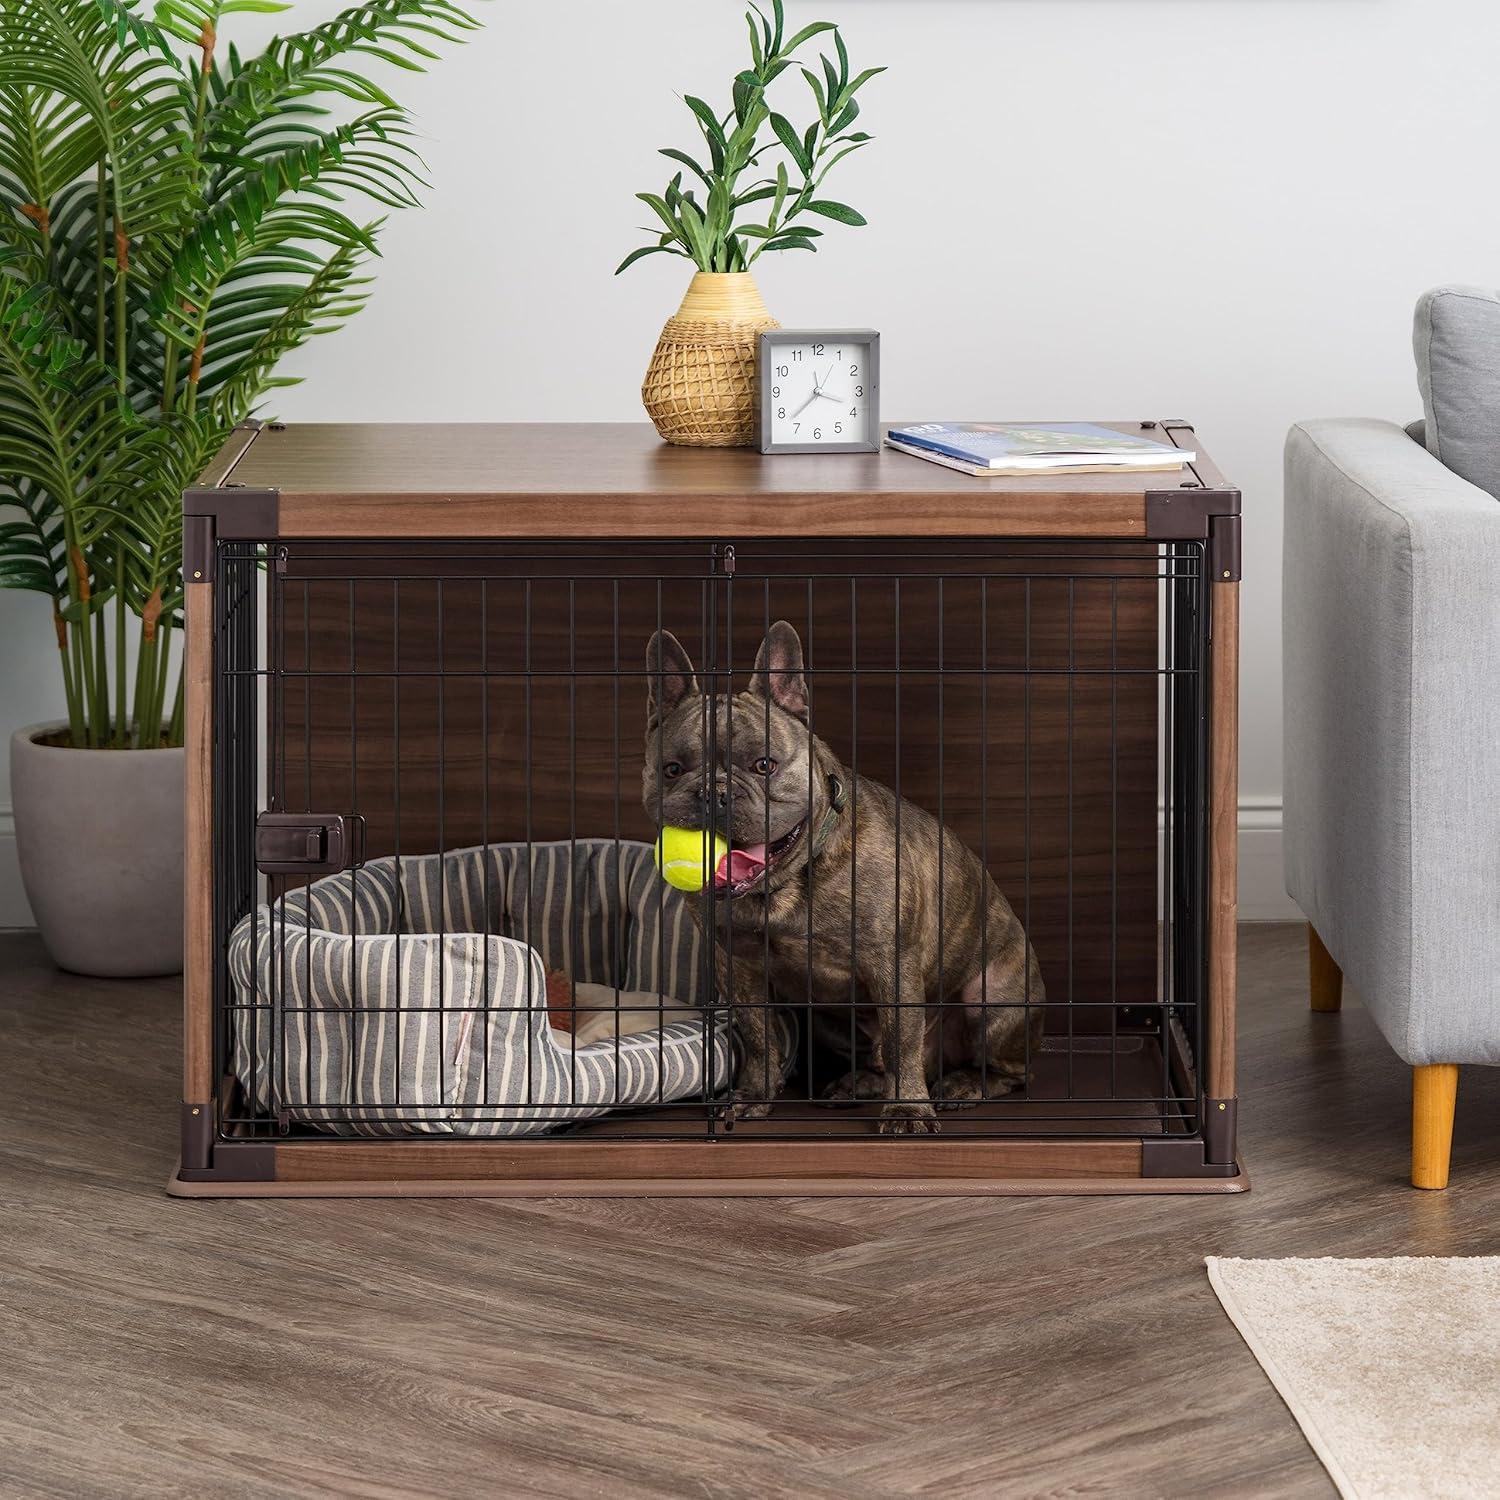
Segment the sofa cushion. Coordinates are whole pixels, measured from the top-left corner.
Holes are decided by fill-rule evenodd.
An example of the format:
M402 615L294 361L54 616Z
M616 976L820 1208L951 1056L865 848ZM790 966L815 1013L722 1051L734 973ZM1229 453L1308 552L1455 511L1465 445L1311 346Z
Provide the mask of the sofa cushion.
M1500 294L1480 288L1444 285L1424 293L1416 306L1413 339L1425 417L1425 445L1447 468L1493 495L1500 498Z

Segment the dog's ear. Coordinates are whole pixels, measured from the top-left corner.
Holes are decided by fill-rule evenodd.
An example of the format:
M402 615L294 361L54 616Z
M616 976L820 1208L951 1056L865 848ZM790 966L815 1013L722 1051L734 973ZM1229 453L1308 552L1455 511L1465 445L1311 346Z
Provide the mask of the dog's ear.
M648 643L646 657L648 698L648 727L653 728L676 708L683 699L699 691L692 661L680 643L669 631L658 630Z
M801 642L793 626L784 619L772 625L758 651L750 686L751 692L774 703L788 713L806 723L808 716L808 695Z

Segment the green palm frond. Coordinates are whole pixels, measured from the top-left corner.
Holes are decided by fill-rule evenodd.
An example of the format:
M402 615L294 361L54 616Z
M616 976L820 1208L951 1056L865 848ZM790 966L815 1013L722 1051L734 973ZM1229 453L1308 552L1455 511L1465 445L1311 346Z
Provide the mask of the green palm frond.
M30 482L17 480L9 498L9 508L16 513L16 518L0 522L0 586L29 590L56 598L66 587L66 551L62 521L46 492Z
M97 133L97 155L106 168L115 242L128 245L166 226L180 211L181 188L194 169L190 137L182 119L182 65L171 50L166 32L140 19L117 0L10 0L0 14L0 51L4 82L67 101L76 119L75 130L87 126Z
M292 377L275 377L273 371L282 358L312 337L333 331L363 307L371 278L358 275L366 257L361 242L341 244L304 283L246 287L241 294L243 300L230 303L219 337L232 345L232 355L214 371L226 370L213 397L213 408L221 424L228 426L245 418L268 389L294 383ZM264 323L264 312L271 307L279 308L272 322ZM366 234L372 238L379 225L370 225ZM241 309L254 309L242 316Z
M359 243L372 252L375 243L352 219L326 202L308 201L313 192L354 191L393 207L415 203L412 183L419 181L406 158L415 159L402 138L407 133L398 112L381 111L329 131L305 145L277 153L254 172L243 172L237 185L205 213L183 240L153 295L152 313L163 333L192 349L205 334L208 310L225 278L257 255L289 242Z
M139 469L140 446L123 440L133 415L123 408L112 373L70 332L55 293L32 258L13 249L0 250L0 478L11 491L28 484L52 497L63 516L75 518L85 500L101 496L115 498L118 486ZM76 528L69 542L85 547L92 537Z
M152 17L155 26L187 45L202 47L208 41L211 50L221 20L226 16L243 13L277 13L289 9L291 5L280 0L206 0L157 0Z
M210 415L192 417L179 413L132 434L136 443L143 442L150 448L149 473L135 472L133 503L124 509L106 492L88 496L76 509L80 527L95 538L95 554L100 555L100 573L123 582L129 597L145 603L157 592L173 606L180 605L181 529L181 497L222 445L225 427ZM101 548L98 538L107 538L107 548ZM123 561L123 576L116 568Z
M210 118L210 135L229 143L268 114L293 101L315 95L341 95L363 105L395 107L395 101L375 82L347 65L362 56L410 71L420 71L437 56L435 45L459 42L479 24L450 0L372 0L349 8L322 25L273 41L258 58L239 70Z
M0 88L0 189L35 223L63 189L78 178L99 156L101 137L97 126L86 110L69 98L52 95L24 83Z
M412 207L424 185L409 115L363 69L371 63L417 70L478 24L449 0L380 0L351 7L325 24L278 38L250 59L218 41L221 24L238 13L286 10L280 0L153 0L149 16L132 0L0 0L0 583L50 597L75 744L156 744L163 724L180 734L180 699L168 693L168 643L182 610L180 498L237 423L292 379L276 374L280 361L310 338L337 329L363 305L381 223L354 209ZM132 691L127 683L124 624L133 612L143 623ZM113 621L114 662L106 661L106 615Z

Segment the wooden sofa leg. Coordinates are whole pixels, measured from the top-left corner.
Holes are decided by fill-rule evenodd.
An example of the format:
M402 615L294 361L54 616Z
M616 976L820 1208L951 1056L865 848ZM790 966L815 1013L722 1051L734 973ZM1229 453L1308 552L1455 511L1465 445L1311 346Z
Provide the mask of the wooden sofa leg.
M1333 959L1313 926L1309 922L1307 930L1310 998L1312 1010L1319 1012L1338 1012L1341 1008L1343 980L1342 971Z
M1412 1156L1412 1186L1424 1189L1441 1189L1447 1187L1459 1070L1456 1065L1437 1064L1413 1067Z

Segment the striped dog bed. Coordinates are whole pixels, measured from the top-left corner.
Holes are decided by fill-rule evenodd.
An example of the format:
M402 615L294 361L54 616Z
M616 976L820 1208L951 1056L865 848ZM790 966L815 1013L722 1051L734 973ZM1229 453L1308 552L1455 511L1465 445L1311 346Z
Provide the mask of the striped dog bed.
M623 1107L664 1103L721 1092L732 1072L732 1041L722 1015L711 1033L696 1006L702 985L699 933L682 896L658 878L650 846L632 841L578 840L535 844L501 844L418 857L384 857L295 890L239 922L230 942L232 1066L254 1109L345 1135L431 1134L498 1137L536 1134ZM583 1044L548 1021L546 974L551 969L622 994L647 992L661 1009L650 1030Z

